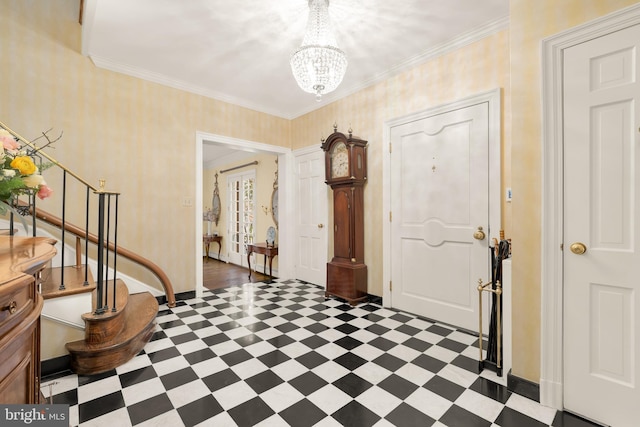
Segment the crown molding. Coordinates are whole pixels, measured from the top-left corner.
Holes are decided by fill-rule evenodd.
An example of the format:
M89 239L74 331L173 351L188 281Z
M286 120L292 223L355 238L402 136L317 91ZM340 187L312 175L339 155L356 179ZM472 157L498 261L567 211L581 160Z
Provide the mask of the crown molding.
M89 42L83 45L83 53L90 57L95 66L101 68L188 92L285 119L291 120L324 107L331 103L351 95L368 87L386 80L434 58L444 55L485 38L509 27L509 18L505 17L486 24L415 56L408 59L384 72L353 86L340 88L330 94L323 96L323 102L318 105L312 105L307 108L294 112L283 111L252 103L244 99L233 97L157 73L117 62L99 56L84 52L89 49ZM85 17L90 18L91 14L85 13Z
M229 96L200 86L194 85L184 81L174 79L162 74L152 72L144 69L113 61L96 55L88 54L95 66L104 69L116 72L159 84L176 89L213 99L278 117L290 119L286 112L275 109L271 109L264 106L251 103L243 99Z

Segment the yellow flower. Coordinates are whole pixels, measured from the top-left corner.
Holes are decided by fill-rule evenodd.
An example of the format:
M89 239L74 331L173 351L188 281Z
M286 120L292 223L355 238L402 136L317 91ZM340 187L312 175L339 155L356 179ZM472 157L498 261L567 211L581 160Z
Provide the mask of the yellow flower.
M14 158L10 164L11 167L18 170L21 175L30 175L36 172L37 168L31 158L27 156L19 156Z

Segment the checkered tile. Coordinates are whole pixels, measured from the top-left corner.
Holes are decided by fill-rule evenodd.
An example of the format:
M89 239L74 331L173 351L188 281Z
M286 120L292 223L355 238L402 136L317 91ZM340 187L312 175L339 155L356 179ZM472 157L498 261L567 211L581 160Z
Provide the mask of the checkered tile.
M478 370L477 337L427 319L370 304L352 307L336 299L325 300L322 288L299 281L284 280L265 283L253 283L205 292L204 297L181 302L174 308L160 307L155 335L138 356L119 368L97 376L66 375L43 379L42 391L45 396L52 394L54 403L70 404L71 425L88 426L348 426L465 426L585 426L592 425L565 413L558 412L509 391Z

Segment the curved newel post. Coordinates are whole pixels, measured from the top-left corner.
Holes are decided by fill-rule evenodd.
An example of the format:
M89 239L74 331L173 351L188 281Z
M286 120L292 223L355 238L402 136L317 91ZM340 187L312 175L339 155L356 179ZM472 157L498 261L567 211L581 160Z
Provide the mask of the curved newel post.
M102 314L106 311L104 297L104 242L104 205L105 195L103 191L98 190L95 194L98 194L98 225L97 260L96 295L96 303L95 314Z
M105 180L100 180L100 188L94 193L98 195L98 225L97 280L96 287L97 297L95 314L102 314L109 310L109 287L110 279L109 275L110 257L110 253L114 254L111 263L113 264L112 291L112 304L111 311L117 311L116 302L116 290L117 272L116 268L117 264L116 260L117 256L117 218L118 214L117 205L117 201L119 193L113 192L109 192L104 189L105 185ZM114 244L111 243L111 219L112 215L114 219ZM115 209L112 214L111 201L111 197L115 197Z

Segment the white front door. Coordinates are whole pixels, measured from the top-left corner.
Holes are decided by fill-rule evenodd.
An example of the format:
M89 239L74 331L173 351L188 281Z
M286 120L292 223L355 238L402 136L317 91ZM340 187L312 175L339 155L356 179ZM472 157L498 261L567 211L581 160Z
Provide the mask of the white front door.
M640 45L640 26L634 26L564 50L564 184L564 344L564 405L567 410L615 427L637 426L640 419L640 291L640 62L637 55Z
M228 216L227 245L229 257L229 262L242 266L248 266L247 251L247 244L253 243L255 239L255 170L248 172L232 175L227 178L228 196Z
M296 238L297 243L296 260L296 278L308 282L321 286L326 286L326 268L328 247L327 238L327 185L325 184L324 153L319 149L315 152L295 156L296 189L296 199L295 216L297 233Z
M488 243L490 237L498 237L498 230L491 236L489 229L489 102L461 107L392 127L390 131L391 151L390 157L391 257L391 303L393 307L471 330L478 331L478 279L489 281L490 267ZM481 226L487 237L483 240L476 240L472 235Z

